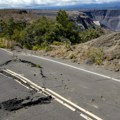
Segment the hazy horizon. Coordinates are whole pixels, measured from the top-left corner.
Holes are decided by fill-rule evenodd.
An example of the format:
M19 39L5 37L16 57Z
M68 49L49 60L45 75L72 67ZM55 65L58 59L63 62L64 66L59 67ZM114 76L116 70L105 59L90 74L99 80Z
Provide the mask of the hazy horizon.
M80 0L60 0L62 1L56 0L43 0L45 1L39 0L23 0L19 1L15 0L0 0L0 9L15 8L40 8L59 7L57 8L76 6L82 6L82 7L86 6L91 7L95 5L100 6L100 5L102 6L106 6L110 7L108 6L113 7L116 5L120 6L118 4L114 4L120 2L119 0L84 0L86 1Z

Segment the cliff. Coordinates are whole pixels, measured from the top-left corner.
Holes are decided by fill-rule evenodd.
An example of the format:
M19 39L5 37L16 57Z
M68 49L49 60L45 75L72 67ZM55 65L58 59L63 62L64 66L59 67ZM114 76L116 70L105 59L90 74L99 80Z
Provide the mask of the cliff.
M111 30L114 31L120 31L120 10L84 10L86 11L82 11L87 15L94 21L99 21L99 22L101 26Z
M77 29L80 30L78 29L82 30L81 29L83 30L91 28L95 28L95 25L92 19L84 13L82 12L78 13L80 14L74 14L76 15L73 14L69 15L69 20L75 23Z

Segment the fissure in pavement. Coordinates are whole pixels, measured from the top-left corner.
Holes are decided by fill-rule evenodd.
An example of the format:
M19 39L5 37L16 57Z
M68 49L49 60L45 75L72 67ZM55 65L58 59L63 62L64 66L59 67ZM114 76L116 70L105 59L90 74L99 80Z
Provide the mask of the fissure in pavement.
M0 67L2 67L11 63L12 62L17 62L26 63L30 65L31 65L31 67L43 68L41 66L30 61L19 59L17 57L11 60L9 60L0 65Z
M0 109L6 110L7 111L11 111L9 112L14 111L21 109L25 107L27 107L39 104L47 104L51 103L52 97L50 96L41 97L39 96L28 96L25 98L15 98L5 101L1 103L0 104Z

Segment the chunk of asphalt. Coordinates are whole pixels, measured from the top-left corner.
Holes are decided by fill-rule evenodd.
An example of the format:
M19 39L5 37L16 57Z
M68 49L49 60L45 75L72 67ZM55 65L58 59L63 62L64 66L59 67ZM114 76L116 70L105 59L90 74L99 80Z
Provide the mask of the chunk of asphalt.
M11 111L9 112L14 111L15 111L23 108L29 106L27 107L39 104L47 104L51 103L52 97L50 96L43 96L45 97L41 96L43 97L39 96L29 96L23 99L17 98L16 98L6 101L5 101L1 103L0 104L0 109L6 110L7 111Z
M32 104L31 100L29 99L27 100L25 100L21 103L22 107L29 106Z
M22 103L23 99L17 100L19 99L16 98L9 100L1 103L1 108L8 111L12 111L17 110L21 108L22 108L21 101Z

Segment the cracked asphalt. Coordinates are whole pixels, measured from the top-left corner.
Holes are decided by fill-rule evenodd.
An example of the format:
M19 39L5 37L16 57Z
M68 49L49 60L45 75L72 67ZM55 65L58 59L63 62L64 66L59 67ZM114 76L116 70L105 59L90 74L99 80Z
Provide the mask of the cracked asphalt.
M22 63L18 61L12 62L10 64L2 66L2 68L6 68L11 70L24 76L40 86L48 88L58 93L69 100L73 101L73 102L96 115L105 120L119 120L120 118L120 82L113 81L109 79L98 76L88 73L70 68L71 67L64 66L48 61L43 60L32 56L24 55L21 53L17 53L19 59L29 61L36 64L41 66L42 68L43 69L36 67L31 67L31 65L27 63ZM76 113L71 111L67 108L66 108L55 101L53 101L49 104L45 104L33 106L26 109L25 108L20 110L15 113L10 113L9 118L9 120L21 119L25 120L32 119L38 120L39 118L43 119L56 120L62 119L67 120L67 119L72 120L80 120L84 119L81 117ZM13 87L8 87L9 83L16 86L19 90L15 91L17 89L13 90L16 94L21 95L27 94L30 93L26 88L20 88L18 87L22 87L17 83L12 81L12 82L7 79L10 79L3 76L0 76L0 81L8 81L4 83L7 83L5 91L13 89ZM13 59L13 56L6 52L2 50L0 50L0 64L4 63L5 61ZM3 101L5 96L7 96L4 92L4 88L1 87L4 82L0 83L0 101ZM109 75L116 76L116 78L120 78L119 74L113 73L106 71L103 70L102 72ZM8 96L14 97L17 95L10 94L10 92ZM68 63L72 65L74 64L72 63ZM94 70L97 71L97 68ZM81 65L77 65L75 66L79 66ZM33 114L32 116L31 118L31 114Z
M40 104L28 107L26 107L16 111L13 111L11 112L0 109L0 120L48 120L46 119L53 120L59 120L63 119L68 120L75 120L73 119L79 120L79 116L77 113L73 113L69 110L63 106L62 106L55 101L53 101L49 104ZM27 96L31 95L31 91L30 91L13 80L2 75L0 75L0 102L6 101L12 99L16 97L17 98L25 98ZM82 117L80 120L83 120ZM42 95L41 95L39 96L44 96Z
M27 106L22 108L15 111L7 111L3 109L2 110L0 106L0 120L62 120L60 119L67 120L84 120L81 116L81 119L79 115L80 114L74 113L72 111L58 103L54 100L53 100L49 103L44 104L30 105L28 108ZM1 74L0 75L0 103L2 103L11 100L15 98L20 99L24 99L29 96L33 95L34 92L30 90L25 88L25 87L21 85L11 78L9 78ZM21 70L25 68L22 68L24 66L29 70L29 66L32 70L29 71L33 71L34 71L32 75L35 76L36 72L35 70L38 70L39 72L39 77L40 75L42 79L43 77L40 73L40 69L39 67L35 68L36 67L30 67L32 66L24 62L24 64L18 61L13 61L15 62L12 62L7 65L2 66L2 70L4 68L9 68L10 66L11 70L14 66L12 65L16 64L16 67L21 67L18 71L21 73L25 71L19 71L21 69ZM12 57L12 56L0 50L0 54L1 56L0 60L0 64L13 58ZM38 93L37 96L42 97L46 97L42 94Z

